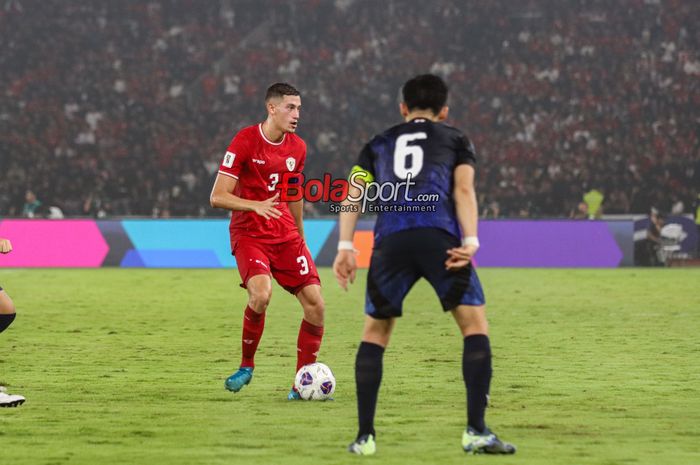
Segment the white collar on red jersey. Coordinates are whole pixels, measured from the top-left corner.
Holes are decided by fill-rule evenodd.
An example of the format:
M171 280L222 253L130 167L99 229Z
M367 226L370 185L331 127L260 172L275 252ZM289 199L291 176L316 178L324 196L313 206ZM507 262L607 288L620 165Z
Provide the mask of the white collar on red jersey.
M263 139L268 143L276 146L281 145L284 141L287 133L283 133L283 137L281 141L277 143L270 141L265 135L263 131L262 126L263 123L259 123L258 128L259 126L259 131Z

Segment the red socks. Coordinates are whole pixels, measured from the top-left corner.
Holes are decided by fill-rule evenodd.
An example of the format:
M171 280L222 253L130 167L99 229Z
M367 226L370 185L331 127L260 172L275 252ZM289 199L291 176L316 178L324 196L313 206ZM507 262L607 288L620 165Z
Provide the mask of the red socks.
M242 354L241 367L254 367L254 357L264 329L265 316L265 312L261 313L257 313L248 306L245 308L242 337Z
M316 326L302 319L297 342L297 372L302 366L315 362L319 351L324 330L323 326Z
M249 307L245 308L242 337L242 352L241 367L254 367L254 357L264 329L265 313L258 314ZM304 365L316 362L322 339L324 328L320 326L316 326L302 319L297 342L297 371Z

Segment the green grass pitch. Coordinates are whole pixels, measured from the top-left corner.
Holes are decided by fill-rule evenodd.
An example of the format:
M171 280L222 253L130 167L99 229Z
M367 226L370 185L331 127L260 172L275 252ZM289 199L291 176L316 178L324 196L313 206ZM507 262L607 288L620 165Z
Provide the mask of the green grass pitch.
M238 365L241 318L246 299L235 270L159 270L125 269L69 270L0 270L0 282L14 299L20 313L14 325L0 336L0 378L28 399L24 407L0 410L0 464L40 464L188 464L464 464L700 464L700 270L657 269L570 270L481 269L480 274L487 296L494 360L491 407L486 420L497 433L520 447L513 457L465 456L459 445L465 419L465 398L460 366L462 342L452 318L442 313L429 285L421 281L410 294L387 354L377 419L378 453L373 457L354 457L344 451L356 430L353 364L363 318L365 272L348 294L340 291L328 269L321 270L327 307L326 334L319 359L334 369L339 384L333 402L286 402L294 373L296 335L302 313L295 299L276 286L258 356L254 381L237 395L224 391L223 381Z

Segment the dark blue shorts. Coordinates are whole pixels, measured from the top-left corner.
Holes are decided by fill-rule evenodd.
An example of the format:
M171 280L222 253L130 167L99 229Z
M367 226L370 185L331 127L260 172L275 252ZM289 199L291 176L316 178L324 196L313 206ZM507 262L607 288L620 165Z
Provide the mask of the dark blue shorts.
M467 305L476 306L485 304L484 294L476 272L471 265L458 271L445 270L446 250L460 245L460 239L443 230L435 228L418 228L395 233L385 237L379 245L374 248L370 264L367 281L365 313L377 319L383 319L401 316L403 300L417 280L422 277L431 284L438 296L444 311L454 310L458 305Z

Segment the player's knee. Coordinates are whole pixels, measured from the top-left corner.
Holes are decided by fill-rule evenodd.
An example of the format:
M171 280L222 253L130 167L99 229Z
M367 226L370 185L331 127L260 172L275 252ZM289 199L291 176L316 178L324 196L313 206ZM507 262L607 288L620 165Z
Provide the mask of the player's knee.
M464 337L471 335L477 334L481 334L488 335L488 322L485 316L476 316L469 319L464 322L465 323L460 325Z
M12 314L16 313L16 309L13 302L10 298L4 291L0 291L0 314Z
M0 303L0 314L14 314L16 313L16 309L13 303L11 301L6 303L4 302Z
M394 325L395 319L375 319L368 316L365 320L362 339L365 342L373 343L382 347L387 347Z
M309 306L315 311L321 313L325 310L325 303L321 295L319 294L309 301Z
M323 326L324 322L325 304L322 298L319 296L318 298L308 302L304 306L304 315L306 320L313 324L317 326Z
M463 335L466 336L477 334L481 334L488 335L488 324L485 320L483 321L474 321L462 328Z
M475 334L483 334L488 335L488 322L485 313L485 308L482 306L458 306L453 312L456 321L464 337Z
M16 315L15 310L14 304L7 294L0 290L0 332L2 332L10 326L14 320Z
M271 300L272 290L267 288L261 288L259 289L249 290L249 301L248 305L256 312L261 312L265 311Z

